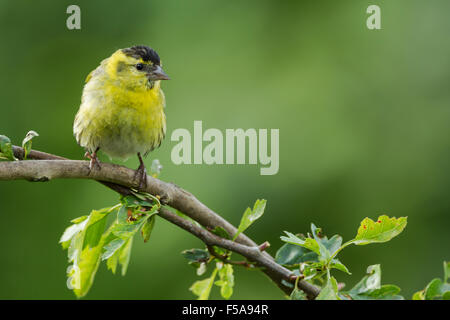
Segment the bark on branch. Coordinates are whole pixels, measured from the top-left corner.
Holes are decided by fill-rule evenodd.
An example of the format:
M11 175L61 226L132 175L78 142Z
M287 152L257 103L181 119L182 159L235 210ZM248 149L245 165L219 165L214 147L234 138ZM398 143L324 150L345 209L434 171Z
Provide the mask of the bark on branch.
M180 217L163 207L158 214L163 218L194 235L201 240L208 246L218 246L239 254L258 267L285 293L289 294L293 289L284 283L294 283L295 279L293 272L276 263L270 255L262 250L255 242L243 234L239 235L235 242L219 237L207 230L218 226L223 227L231 236L237 232L236 228L201 202L192 194L172 183L168 183L147 175L146 190L141 190L160 197L161 203L176 209L182 212L206 228L200 227L187 220ZM69 160L62 157L38 151L32 150L27 157L34 160L18 161L8 161L0 162L0 180L17 180L22 179L30 181L41 182L57 179L87 179L96 180L113 190L123 195L131 195L130 188L136 187L137 180L133 182L135 171L125 167L109 163L101 163L101 170L95 169L89 171L89 161ZM319 292L319 288L304 281L298 281L298 287L302 290L311 298L315 298ZM13 150L16 157L21 160L24 153L22 148L14 146Z

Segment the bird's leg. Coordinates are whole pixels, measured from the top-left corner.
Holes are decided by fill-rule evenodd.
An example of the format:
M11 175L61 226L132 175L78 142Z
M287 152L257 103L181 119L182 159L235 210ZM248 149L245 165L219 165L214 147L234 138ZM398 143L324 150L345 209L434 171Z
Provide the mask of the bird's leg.
M100 171L101 167L97 156L97 153L100 148L98 146L95 151L91 154L87 151L86 150L85 157L88 157L86 158L90 159L89 170L91 171L94 166L96 166Z
M147 172L142 158L140 153L137 153L139 160L140 164L134 175L134 180L139 179L139 190L141 191L146 189L147 185Z

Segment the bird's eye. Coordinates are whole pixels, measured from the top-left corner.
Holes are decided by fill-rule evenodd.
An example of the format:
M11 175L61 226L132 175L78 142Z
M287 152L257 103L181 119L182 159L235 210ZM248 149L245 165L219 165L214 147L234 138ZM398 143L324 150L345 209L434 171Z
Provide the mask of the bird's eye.
M137 65L135 66L137 70L142 70L144 67L145 66L141 63L137 63L139 64L135 64Z

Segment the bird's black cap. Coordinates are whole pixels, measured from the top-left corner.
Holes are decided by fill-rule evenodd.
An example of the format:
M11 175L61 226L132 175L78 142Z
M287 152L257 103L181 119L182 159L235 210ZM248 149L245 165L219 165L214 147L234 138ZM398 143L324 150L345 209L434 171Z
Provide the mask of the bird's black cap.
M156 51L149 47L148 46L138 45L139 46L135 46L128 48L126 48L122 50L124 54L128 55L126 56L131 56L138 59L138 58L142 58L143 61L150 61L154 64L156 65L160 65L160 60L159 56Z

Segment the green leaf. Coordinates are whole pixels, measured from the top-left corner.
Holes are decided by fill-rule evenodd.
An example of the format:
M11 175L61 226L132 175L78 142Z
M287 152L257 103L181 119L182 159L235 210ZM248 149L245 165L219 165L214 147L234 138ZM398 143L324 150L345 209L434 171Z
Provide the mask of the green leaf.
M346 273L350 275L352 275L351 274L346 266L343 264L337 259L332 259L330 262L329 266L330 268L334 268Z
M450 276L450 262L443 261L445 262L443 262L444 272L444 282L447 283L448 283Z
M299 270L295 270L294 273L297 277L297 278L293 287L293 290L290 295L290 300L307 300L307 296L306 293L298 288L298 283L300 280L300 275ZM292 287L292 284L291 285Z
M231 238L231 237L227 231L223 228L219 226L216 226L211 232L216 235L222 238L230 240Z
M381 287L381 269L379 264L375 265L372 265L367 268L367 275L362 278L348 293L353 297L359 294L371 293L370 292Z
M424 296L425 294L425 300L432 300L436 297L439 297L441 294L441 290L442 282L439 278L435 278L429 283L425 289Z
M108 236L110 231L103 233L108 214L115 210L117 206L112 207L99 210L92 210L91 214L86 218L77 218L76 221L82 221L68 228L67 228L60 240L64 247L68 249L69 262L72 262L67 271L68 280L67 283L69 288L73 290L77 297L82 297L86 295L93 283L94 278L99 266L102 248L105 240Z
M87 219L88 217L88 215L83 215L85 216L81 216L77 218L71 220L72 223L79 223Z
M299 269L299 270L304 277L304 280L309 280L322 278L322 276L326 273L327 269L325 264L322 260L322 262L313 262L301 263ZM298 270L294 270L294 272L296 271Z
M327 262L331 259L332 253L333 253L339 248L342 242L342 238L338 236L336 236L329 240L325 237L319 237L320 232L321 234L321 229L316 227L312 222L311 227L312 233L314 238L319 246L319 261L323 261ZM329 248L333 250L333 252L330 252Z
M285 242L295 245L301 246L316 253L316 254L320 255L320 249L319 245L315 239L309 238L301 239L290 232L284 231L286 233L287 237L285 236L281 236L280 239Z
M126 273L130 258L131 254L131 249L132 245L133 237L132 237L127 240L123 240L119 238L116 238L116 240L120 240L125 242L118 248L118 249L114 251L113 255L108 258L106 263L109 270L110 269L114 275L116 273L117 265L121 265L122 272L121 273L123 277Z
M39 136L40 135L36 132L32 130L28 132L23 140L22 145L23 150L24 148L24 160L26 160L28 155L31 150L32 143L32 139L37 136Z
M393 285L381 285L381 270L380 265L372 265L367 268L367 275L357 284L348 292L342 292L343 295L349 297L354 300L403 300L404 298L398 294L400 291L400 287Z
M0 135L0 160L4 160L11 161L18 160L14 157L13 148L10 140L7 136L1 135Z
M370 292L368 295L369 298L380 300L403 300L404 298L398 294L401 290L398 286L392 285L383 285L378 289L376 289Z
M111 257L107 259L106 264L108 269L114 274L116 273L117 266L119 261L119 258L120 250L119 250L115 252Z
M326 284L322 289L318 296L317 295L316 300L341 300L339 296L338 295L338 288L336 279L333 277L329 277Z
M424 296L426 301L427 300L442 299L445 293L450 291L450 285L441 281L441 279L437 278L435 278L428 284L424 291Z
M205 262L209 260L210 256L209 252L207 250L194 248L194 249L185 250L181 252L184 258L188 259L190 264L195 263Z
M72 238L84 229L88 221L85 219L79 222L72 225L65 229L65 230L59 241L59 243L61 243L63 247L63 249L67 249L70 245ZM88 217L87 215L86 218ZM78 219L73 219L76 220Z
M234 283L233 266L229 264L224 264L219 270L219 274L220 280L215 282L217 286L221 287L220 293L223 298L228 299L232 296L233 292Z
M401 233L406 226L407 222L407 217L401 217L397 219L395 217L391 218L385 215L381 215L383 216L379 216L378 220L374 221L369 218L365 218L361 223L356 236L356 237L349 242L358 245L366 245L372 243L379 243L386 242L390 240L396 236Z
M291 294L289 298L291 300L307 300L307 295L301 290L295 287Z
M253 209L249 208L247 208L243 215L239 226L237 232L234 236L233 241L237 238L239 234L245 231L251 224L262 216L264 212L266 204L266 200L262 199L262 200L258 199L255 203Z
M123 277L126 274L130 259L131 255L131 250L133 241L132 237L127 240L127 241L125 245L120 249L119 256L119 263L121 266L121 273Z
M141 229L145 241L149 238L154 222L155 215L160 205L158 200L152 196L145 195L152 203L133 196L121 199L123 203L112 207L99 210L92 210L89 216L84 216L71 220L74 224L65 230L60 240L63 247L68 250L68 259L72 264L68 269L68 285L79 298L86 295L92 285L101 260L105 260L108 268L115 274L118 265L122 266L122 276L126 273L130 259L133 236ZM105 232L107 217L110 213L119 208L116 219ZM131 218L127 216L129 209L131 213Z
M318 256L316 253L309 250L301 246L288 243L285 243L277 252L275 256L276 263L286 266L294 266L301 263L306 262L318 262Z
M102 255L102 260L104 260L108 259L112 256L125 244L125 240L120 238L115 238L115 239L106 244L103 248L105 249L105 251Z
M321 232L321 229L318 229L312 222L311 225L312 234L315 240L319 247L319 261L327 261L331 258L331 254L327 248L325 247L323 243L319 237L319 233Z
M144 242L147 242L149 239L151 235L151 233L154 227L156 218L155 215L152 215L151 217L147 219L143 226L141 230L141 233L144 239Z
M92 247L96 247L100 240L105 229L106 224L107 220L106 218L111 211L109 207L101 210L93 210L89 216L85 231L85 235L83 243L83 248L87 246Z
M150 207L154 208L156 212L161 206L159 199L152 195L148 193L146 193L140 192L140 193L132 191L133 195L123 196L121 198L121 203L128 208L136 208L140 209L140 207Z
M420 291L419 291L415 293L414 294L412 298L412 300L425 300L424 293L424 291L422 290Z
M289 297L290 300L308 300L306 296L306 293L301 290L298 288L294 288L294 290L292 290L291 295Z
M318 238L320 239L320 243L329 251L330 255L334 255L338 250L341 246L343 241L342 237L338 235L335 235L329 239L325 236L322 238Z
M208 300L210 293L212 287L214 283L214 280L219 269L215 268L212 274L209 278L202 280L197 281L191 286L189 290L193 292L197 297L198 295L198 300Z
M121 238L125 240L126 240L135 235L138 231L143 225L146 221L146 219L142 219L136 221L125 223L117 223L113 225L113 227L111 231L114 236Z
M129 209L124 205L122 205L119 210L117 216L117 223L122 224L126 224L128 221L128 210L132 210L130 209Z

